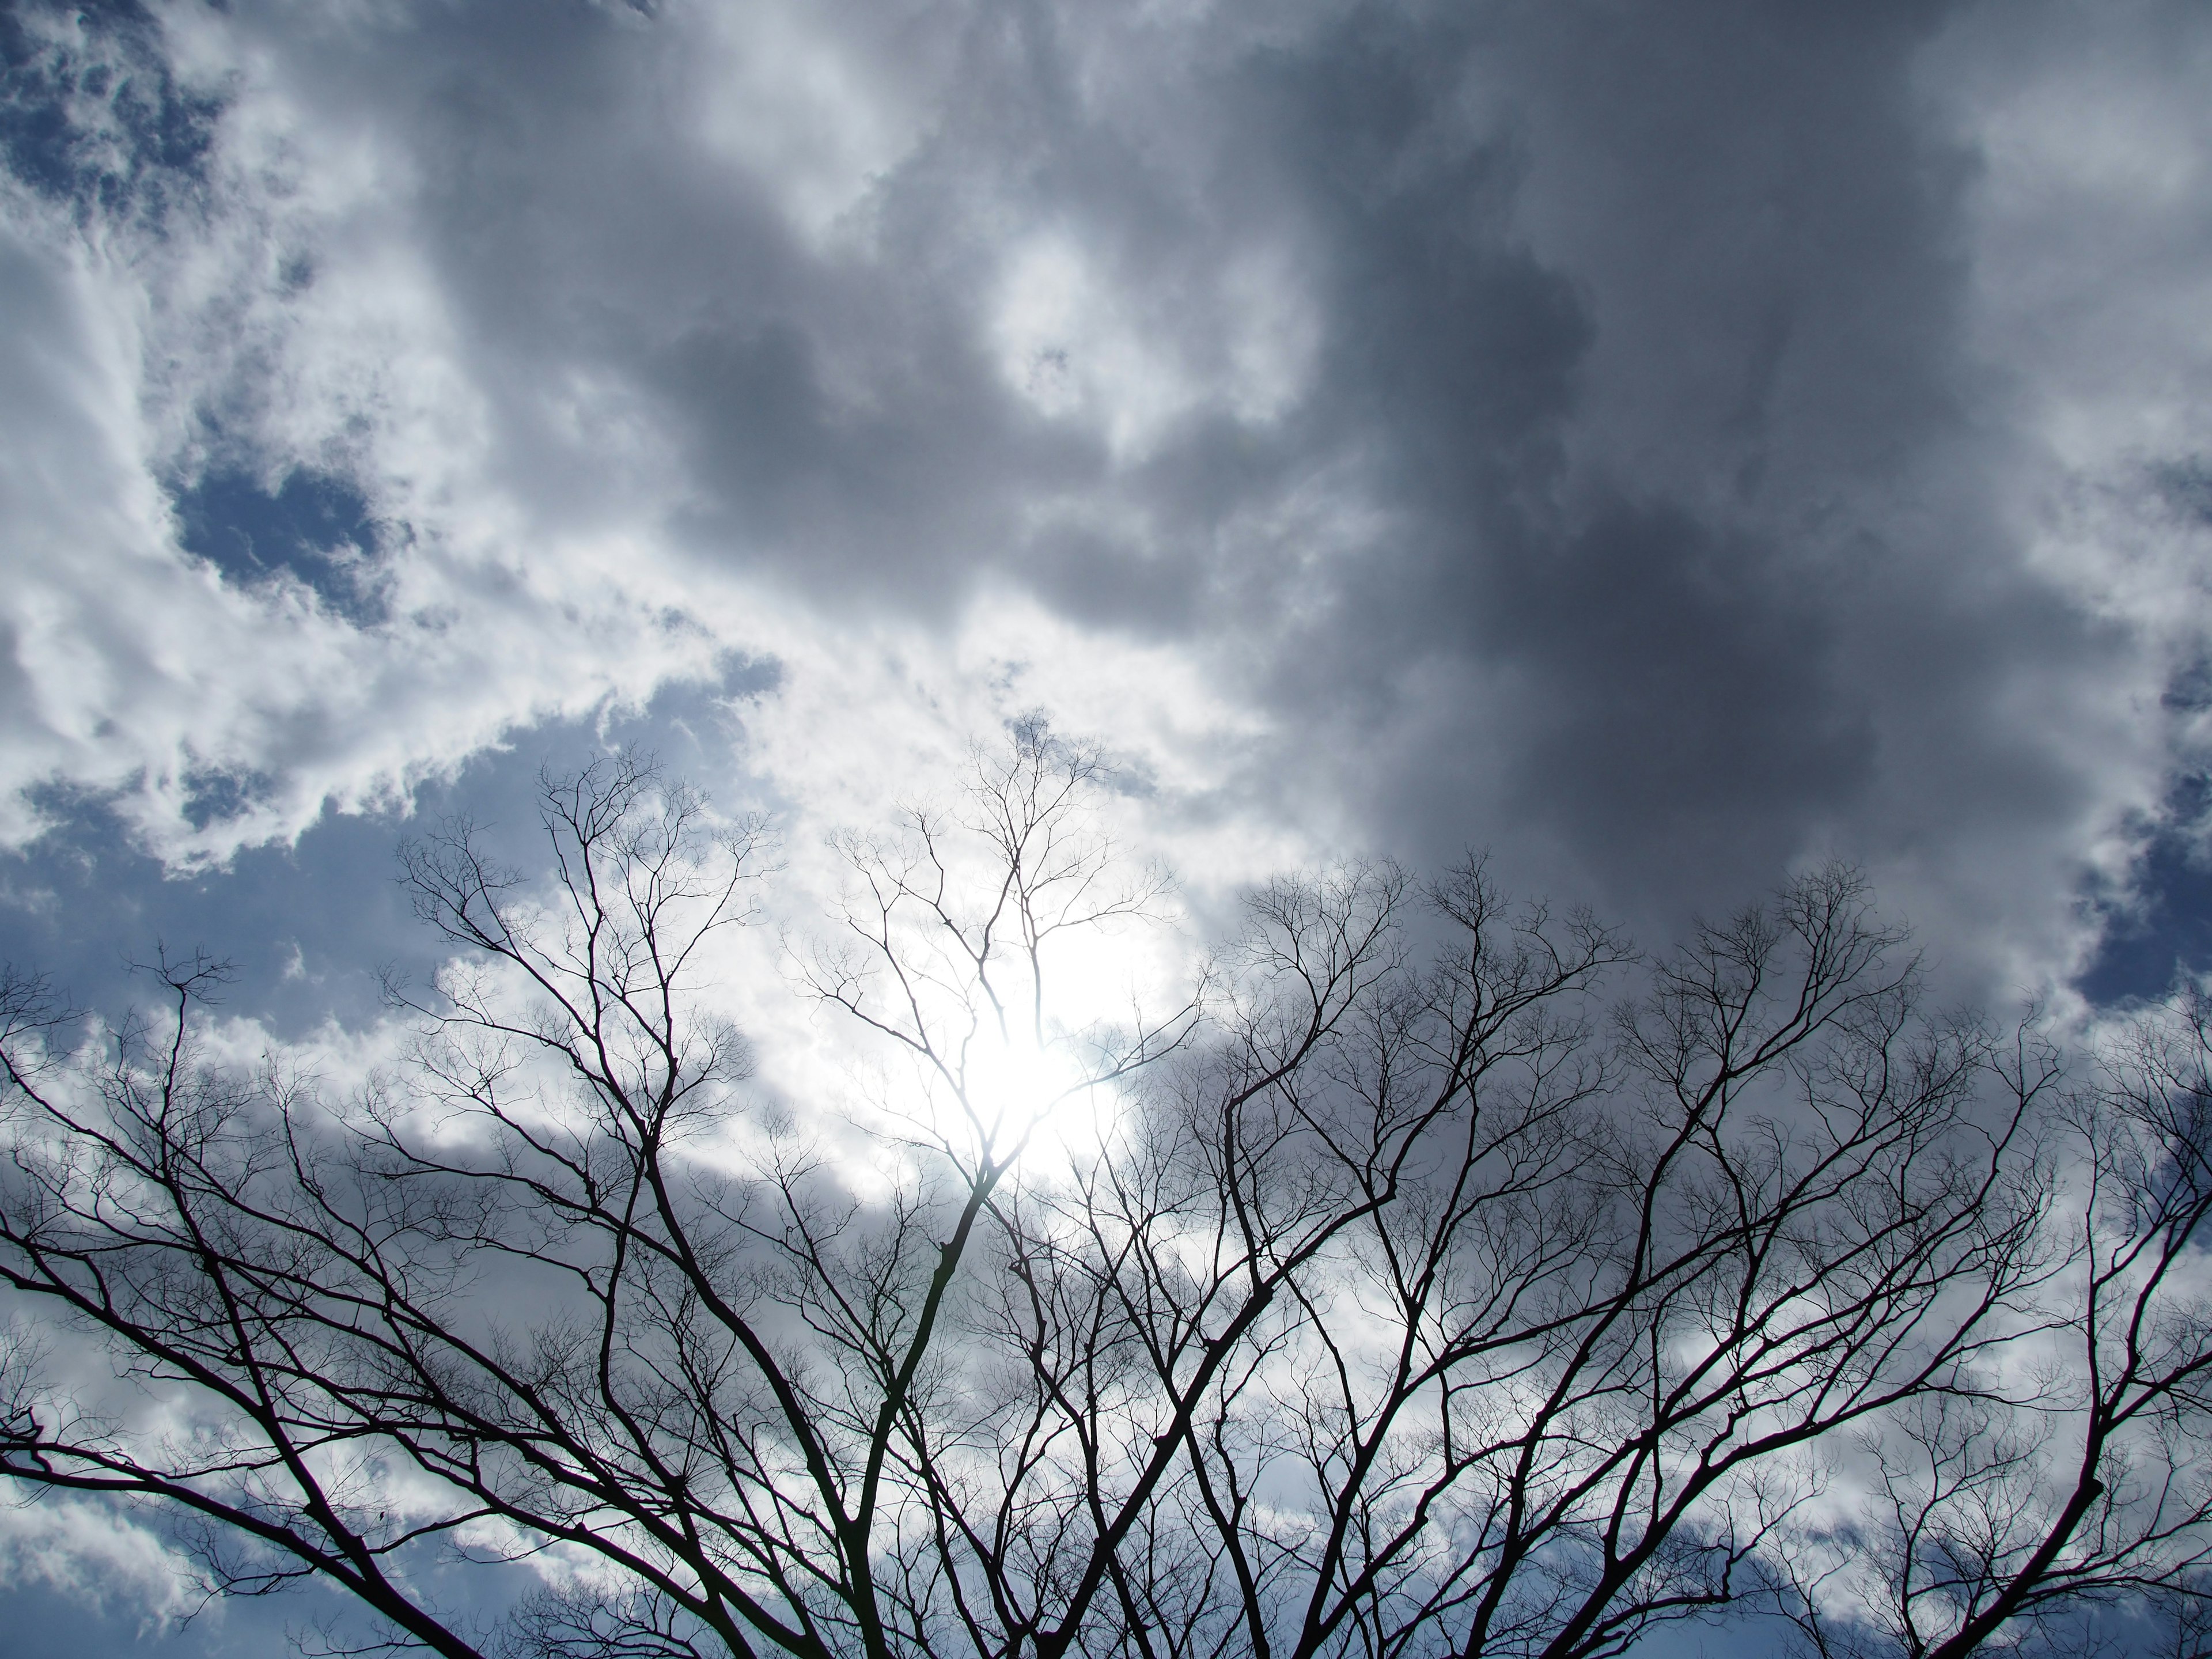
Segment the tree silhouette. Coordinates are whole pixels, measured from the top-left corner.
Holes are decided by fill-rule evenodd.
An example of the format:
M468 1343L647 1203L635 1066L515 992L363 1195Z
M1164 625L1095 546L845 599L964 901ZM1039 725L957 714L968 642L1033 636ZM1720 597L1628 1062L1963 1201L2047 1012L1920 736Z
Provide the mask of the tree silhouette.
M1916 961L1846 869L1816 872L1650 962L1588 915L1509 903L1479 862L1424 885L1389 864L1351 865L1261 886L1186 1000L1073 1033L1054 1022L1053 977L1081 934L1154 912L1167 878L1120 861L1090 808L1102 759L1031 723L975 761L959 806L835 843L852 878L831 939L793 955L798 987L908 1066L913 1084L862 1121L869 1161L751 1102L747 1042L714 1013L708 965L770 874L769 836L627 757L544 785L545 878L498 866L462 822L403 850L416 908L456 952L427 990L389 989L417 1031L409 1066L343 1102L271 1065L248 1075L206 1060L195 1034L223 969L200 958L155 964L169 1008L86 1045L36 976L0 987L9 1158L0 1196L0 1266L18 1312L0 1374L0 1455L15 1482L154 1503L218 1594L261 1595L313 1577L350 1591L390 1644L450 1654L1186 1658L1614 1655L1672 1620L1763 1616L1820 1650L1955 1656L2153 1591L2197 1625L2204 1518L2201 1222L2211 1203L2203 1011L2146 1025L2087 1083L2068 1087L2054 1047L1923 1007ZM542 1584L496 1626L438 1603L426 1562L532 1560ZM80 1405L60 1349L90 1340L155 1411ZM1050 1126L1088 1101L1097 1133L1070 1139Z

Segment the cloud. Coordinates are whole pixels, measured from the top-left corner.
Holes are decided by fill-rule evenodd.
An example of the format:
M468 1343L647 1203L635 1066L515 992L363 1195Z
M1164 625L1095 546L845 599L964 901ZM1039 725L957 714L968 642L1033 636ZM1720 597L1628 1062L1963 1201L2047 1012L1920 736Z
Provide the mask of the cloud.
M2202 226L2187 213L2208 155L2192 76L2207 32L2187 9L2138 3L2088 26L2066 6L1436 9L1417 5L984 9L954 3L307 9L162 7L127 28L38 16L35 93L103 54L137 69L58 97L77 170L17 162L4 279L18 314L44 319L9 345L14 586L6 789L19 842L73 789L113 799L143 843L181 865L380 804L543 722L643 708L665 683L711 686L730 660L781 664L724 781L802 805L890 731L933 730L902 752L951 752L1019 700L985 665L1031 664L1030 690L1181 781L1160 822L1243 824L1249 867L1325 843L1388 847L1429 861L1488 842L1522 880L1591 895L1655 933L1831 851L1856 857L1974 974L2021 984L2071 972L2094 942L2085 893L2124 890L2200 739L2160 699L2203 647L2202 536L2169 483L2204 457ZM1170 684L1194 716L1143 712Z
M266 263L269 189L285 203L284 178L252 177L252 131L228 128L207 166L206 203L145 223L98 218L99 206L15 190L0 238L0 287L19 325L1 346L8 457L0 465L10 576L0 619L11 641L9 739L0 766L7 839L33 835L74 791L110 799L149 846L183 866L300 830L330 801L348 808L383 802L521 724L647 693L664 678L709 673L721 650L677 611L592 572L623 557L618 540L574 536L556 581L543 580L485 528L501 518L497 498L477 497L469 514L416 511L409 492L450 486L425 465L398 475L346 454L343 433L376 411L391 416L371 459L406 464L411 446L447 455L458 448L435 360L422 362L428 319L392 315L399 257L350 274L326 311L285 298L286 276L239 267ZM242 507L258 502L265 517L351 512L367 549L325 538L265 563L239 538ZM204 509L228 495L228 526L210 532ZM374 298L343 292L353 280L376 289Z
M0 1559L12 1584L41 1583L110 1617L136 1618L142 1634L194 1612L202 1601L191 1565L157 1534L101 1503L47 1493L33 1502L12 1502L0 1506Z

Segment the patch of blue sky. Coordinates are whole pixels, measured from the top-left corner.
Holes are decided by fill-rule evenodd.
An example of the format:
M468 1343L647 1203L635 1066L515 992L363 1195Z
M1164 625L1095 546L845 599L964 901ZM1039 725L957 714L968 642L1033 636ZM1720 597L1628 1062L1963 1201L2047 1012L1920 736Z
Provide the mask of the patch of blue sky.
M2212 779L2201 773L2185 775L2173 785L2162 819L2145 839L2137 854L2124 900L2096 904L2103 927L2097 950L2075 984L2084 995L2100 1005L2123 1005L2157 999L2171 990L2178 978L2197 975L2212 968L2212 850L2204 843L2208 817L2212 817Z
M2212 773L2184 768L2172 778L2159 811L2147 822L2124 893L2093 898L2090 908L2101 925L2096 951L2075 982L2081 993L2100 1006L2119 1006L2155 1000L2171 992L2177 981L2212 970ZM2168 714L2186 718L2212 711L2212 660L2199 660L2175 677L2162 699ZM2172 503L2212 520L2212 471L2201 465L2172 470L2160 486Z
M272 488L244 471L216 466L172 493L181 546L214 566L228 581L251 587L290 574L313 591L330 611L360 628L386 621L390 606L380 556L385 537L401 532L373 520L368 500L352 482L337 474L295 467Z
M535 798L540 772L572 770L612 745L650 749L673 774L716 788L750 788L732 762L742 742L731 705L773 685L774 666L733 657L719 684L668 687L642 710L594 721L550 722L514 734L505 746L480 751L452 777L427 780L414 791L411 812L326 813L294 842L242 849L224 866L176 875L132 841L121 817L97 796L52 794L43 802L52 827L30 847L0 857L0 956L46 970L72 1005L112 1017L150 1000L155 987L131 967L162 948L185 955L199 949L238 968L224 1010L259 1019L279 1038L299 1038L331 1019L351 1030L373 1023L380 1013L380 972L389 966L421 981L441 957L436 939L416 921L397 880L396 849L402 840L449 816L473 819L495 855L530 876L546 859ZM739 811L770 804L749 799L721 803Z
M169 203L204 184L221 100L182 85L166 59L155 19L137 0L94 0L75 7L30 4L0 8L0 159L9 173L50 199L84 212L159 214Z

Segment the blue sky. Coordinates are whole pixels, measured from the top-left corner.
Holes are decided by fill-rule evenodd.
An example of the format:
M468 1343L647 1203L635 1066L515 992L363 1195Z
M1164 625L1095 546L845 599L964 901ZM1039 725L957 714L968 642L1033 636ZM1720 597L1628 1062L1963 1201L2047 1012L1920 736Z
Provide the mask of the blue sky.
M1108 744L1122 769L1121 834L1182 871L1194 915L1270 871L1358 848L1431 866L1480 844L1515 885L1592 902L1652 939L1829 854L1859 861L1960 998L2034 997L2080 1020L2212 968L2212 14L2185 0L1857 4L968 3L968 0L24 4L0 22L0 957L46 968L85 1006L119 1012L156 943L238 962L225 1016L278 1043L374 1036L378 968L434 959L392 879L395 842L447 812L474 814L529 860L536 775L617 743L649 745L730 808L775 813L805 891L807 848L942 780L970 741L1033 709ZM126 1646L153 1579L103 1590L14 1521L0 1529L29 1652L70 1651L87 1598L113 1602L100 1640ZM249 1608L148 1652L276 1652L276 1615Z

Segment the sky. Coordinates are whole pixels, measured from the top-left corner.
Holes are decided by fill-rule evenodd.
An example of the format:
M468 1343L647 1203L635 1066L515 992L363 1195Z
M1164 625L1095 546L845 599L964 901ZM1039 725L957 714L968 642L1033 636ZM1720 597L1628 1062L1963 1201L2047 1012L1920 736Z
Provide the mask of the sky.
M1033 712L1112 754L1117 834L1181 871L1194 928L1268 872L1363 852L1431 869L1479 847L1514 888L1594 905L1651 943L1831 856L1860 863L1955 995L2094 1014L2212 964L2212 10L2190 0L1343 3L1339 0L253 0L59 6L0 9L0 956L48 969L88 1007L120 1008L134 957L201 945L240 966L224 1015L272 1041L353 1041L377 1027L376 968L435 958L391 880L394 842L444 813L471 812L528 854L538 769L640 744L732 808L774 815L803 893L823 835L941 788L969 747ZM228 1610L165 1634L159 1551L137 1522L0 1514L0 1612L40 1659L101 1638L150 1655L281 1651L266 1610Z

